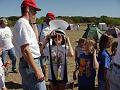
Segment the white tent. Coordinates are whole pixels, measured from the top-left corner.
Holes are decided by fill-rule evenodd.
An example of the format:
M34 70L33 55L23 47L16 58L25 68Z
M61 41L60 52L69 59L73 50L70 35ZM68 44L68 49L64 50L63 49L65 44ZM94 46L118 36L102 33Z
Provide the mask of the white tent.
M108 30L107 24L105 23L99 23L98 26L99 29L104 30Z

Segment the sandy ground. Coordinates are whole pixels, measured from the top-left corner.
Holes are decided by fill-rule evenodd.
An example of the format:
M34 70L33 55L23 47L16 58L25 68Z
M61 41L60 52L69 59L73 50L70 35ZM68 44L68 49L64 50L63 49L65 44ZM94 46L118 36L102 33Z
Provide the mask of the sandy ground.
M19 73L15 74L17 73L12 73L11 71L11 67L9 67L9 73L6 77L6 85L8 89L9 90L22 90L21 87L21 78ZM70 40L72 44L73 48L75 47L76 43L75 41L79 39L82 35L83 34L86 27L83 25L78 32L77 30L66 31L67 34L70 38ZM67 86L69 87L69 88L65 90L71 90L73 89L70 89L69 84L71 82L73 82L72 75L73 72L75 67L74 58L74 57L70 58L69 57L68 66L68 71L69 81ZM78 81L73 81L75 82L75 86L74 90L77 90L77 84L76 86L77 82ZM19 59L17 62L17 67L18 65Z

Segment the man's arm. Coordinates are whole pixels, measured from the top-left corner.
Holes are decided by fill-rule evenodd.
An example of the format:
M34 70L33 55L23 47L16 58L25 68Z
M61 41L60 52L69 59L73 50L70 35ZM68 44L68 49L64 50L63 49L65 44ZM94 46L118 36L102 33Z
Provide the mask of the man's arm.
M40 80L44 80L44 76L41 69L39 69L36 65L34 61L34 59L31 52L29 48L29 44L26 44L21 46L21 51L23 56L27 62L33 69L35 73L37 79Z

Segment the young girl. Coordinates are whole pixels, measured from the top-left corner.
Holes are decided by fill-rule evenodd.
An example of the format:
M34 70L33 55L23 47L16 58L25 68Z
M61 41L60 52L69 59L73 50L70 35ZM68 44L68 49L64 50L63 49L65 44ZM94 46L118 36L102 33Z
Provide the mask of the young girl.
M83 50L82 49L84 45L86 39L85 38L81 38L77 41L76 42L78 43L76 47L75 48L75 57L76 69L78 65L78 60L80 52L81 53L83 53Z
M99 46L100 50L98 54L99 67L98 74L98 82L99 90L108 90L109 86L107 77L107 73L110 67L111 57L107 50L107 48L110 48L112 39L112 37L105 34L103 34L100 39L100 41Z
M51 90L65 90L65 85L67 81L67 56L73 56L74 54L74 52L72 48L68 37L67 39L68 47L66 44L65 32L63 30L59 29L56 29L52 32L54 32L54 35L48 37L50 38L52 38L52 46L49 41L49 46L50 47L46 48L46 53L49 58L47 59L49 59L48 68L49 69L48 72L48 79L50 82ZM49 40L47 37L42 47L42 50L43 48Z
M76 72L79 71L78 74L78 90L94 90L95 86L95 82L96 70L94 69L98 69L99 65L96 58L96 51L94 47L95 47L95 42L92 40L86 40L84 47L83 46L84 53L80 53L78 62L79 64L78 68L74 71L73 75L73 79L76 79Z

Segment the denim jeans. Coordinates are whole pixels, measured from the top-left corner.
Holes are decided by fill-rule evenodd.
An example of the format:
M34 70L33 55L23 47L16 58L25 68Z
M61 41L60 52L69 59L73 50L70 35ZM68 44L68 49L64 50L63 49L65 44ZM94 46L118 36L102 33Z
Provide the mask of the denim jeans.
M110 73L110 79L109 77L110 83L110 90L120 90L120 68L117 68L117 67L113 65L111 70Z
M12 61L12 69L16 69L16 58L15 49L14 48L10 48L12 49L2 51L2 56L1 56L3 64L5 64L6 63L7 55L9 55L9 57Z
M104 80L99 80L98 83L98 90L106 90L106 85L105 87L106 83Z
M24 58L21 58L20 61L19 65L19 69L22 79L22 84L23 90L46 90L46 88L45 81L40 82L42 81L38 81L32 68L29 66ZM37 66L37 67L41 69L40 64L40 58L38 58L34 60Z

